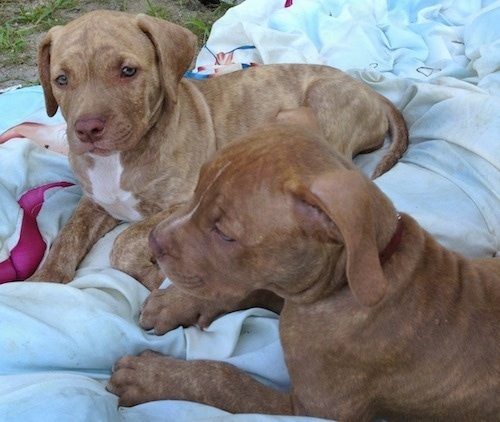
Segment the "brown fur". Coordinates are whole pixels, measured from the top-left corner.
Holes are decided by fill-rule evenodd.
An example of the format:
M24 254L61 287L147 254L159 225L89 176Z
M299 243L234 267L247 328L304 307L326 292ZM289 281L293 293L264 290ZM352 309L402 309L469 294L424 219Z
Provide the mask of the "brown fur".
M147 248L147 234L154 225L178 205L186 202L192 195L202 163L223 145L275 116L282 110L304 106L312 107L325 136L347 159L360 152L380 148L389 130L393 140L391 147L376 169L375 176L391 168L407 147L406 127L401 115L391 102L341 71L325 66L291 65L273 65L257 67L202 81L182 78L194 56L196 41L194 35L187 30L166 21L143 15L134 16L119 12L97 11L83 16L65 26L52 28L40 44L39 70L49 116L60 107L68 125L67 131L72 169L83 187L85 197L95 202L95 193L89 179L89 171L97 165L98 157L89 155L93 152L103 155L118 151L123 171L116 188L130 193L137 202L135 209L141 217L125 218L134 221L145 220L129 228L118 237L111 256L112 265L134 276L150 288L156 287L162 278ZM121 204L119 197L111 205L99 203L109 215L96 219L96 207L88 207L85 200L54 243L45 264L32 278L64 282L71 280L78 264L91 245L122 218L111 210ZM87 226L75 224L75 219L91 222L95 229L93 238L88 238ZM62 264L60 257L62 252L66 258ZM89 239L83 245L81 238Z
M169 311L174 321L190 323L206 311L210 320L216 308L225 303L227 309L252 292L261 301L262 288L285 299L280 318L280 335L292 385L289 394L268 388L229 364L211 361L181 361L148 351L137 357L127 356L118 361L108 387L125 406L158 399L176 399L202 402L235 413L245 412L308 415L343 421L359 422L378 417L394 421L497 421L500 411L500 258L473 260L443 248L408 215L401 214L402 238L394 252L382 265L379 256L394 237L398 223L397 212L389 199L369 180L311 130L292 125L273 125L261 128L227 147L203 168L193 200L155 228L149 241L160 265L176 286L150 298L144 311L153 325L160 321L151 317L174 297L178 305Z

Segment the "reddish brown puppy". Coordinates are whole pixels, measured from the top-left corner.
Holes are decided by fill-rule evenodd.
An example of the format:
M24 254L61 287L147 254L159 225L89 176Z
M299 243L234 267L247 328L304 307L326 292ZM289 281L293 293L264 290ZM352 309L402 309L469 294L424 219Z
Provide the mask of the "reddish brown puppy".
M171 399L197 401L236 413L245 412L309 415L351 422L367 421L379 417L394 421L497 421L500 414L500 259L470 260L444 248L409 215L399 213L377 186L336 153L329 144L304 126L270 125L225 148L203 168L192 202L156 227L151 236L151 245L162 268L178 289L194 297L178 308L180 322L192 312L205 312L210 306L191 309L201 303L234 304L251 293L267 289L285 300L280 319L280 334L293 389L289 392L277 391L263 385L233 366L215 361L180 361L148 351L138 357L126 356L117 362L108 389L120 396L120 404L128 406L150 400Z

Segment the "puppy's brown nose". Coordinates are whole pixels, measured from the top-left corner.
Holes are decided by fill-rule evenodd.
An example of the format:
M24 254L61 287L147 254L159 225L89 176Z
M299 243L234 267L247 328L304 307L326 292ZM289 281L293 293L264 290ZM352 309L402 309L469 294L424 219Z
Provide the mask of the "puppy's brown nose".
M105 126L105 120L98 118L79 119L75 124L75 132L80 141L84 142L91 143L98 141L102 136Z
M180 257L180 251L174 238L171 234L165 231L161 228L155 227L150 233L148 239L149 246L155 257L159 260L172 259L170 258L179 259Z

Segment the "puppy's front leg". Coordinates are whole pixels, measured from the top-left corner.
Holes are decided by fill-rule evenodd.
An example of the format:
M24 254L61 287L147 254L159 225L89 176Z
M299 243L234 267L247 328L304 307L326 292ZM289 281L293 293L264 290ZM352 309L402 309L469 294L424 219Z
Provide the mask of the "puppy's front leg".
M67 223L58 234L53 244L50 249L46 259L42 265L27 281L46 281L62 283L67 283L73 279L78 265L94 244L105 234L115 227L119 222L86 197L82 197L73 215Z
M255 413L293 415L293 408L290 394L265 386L234 366L223 362L203 360L184 361L165 356L151 351L147 351L138 356L125 356L118 360L114 367L114 372L107 387L109 391L119 396L119 406L131 406L142 403L157 400L181 400L192 401L220 408L232 413Z
M140 326L145 329L154 329L155 334L161 335L180 326L185 327L196 324L202 329L207 327L211 322L219 316L230 312L255 307L262 307L280 314L283 304L283 300L270 291L257 290L242 298L237 298L215 301L202 299L186 294L174 285L170 285L165 289L154 289L144 303L140 318Z
M217 316L221 314L220 310L215 308L211 302L186 294L172 284L164 289L157 289L153 290L146 300L143 306L140 317L140 324L142 328L148 330L153 328L156 335L161 335L180 326L185 327L192 325L197 325L202 329L208 326Z

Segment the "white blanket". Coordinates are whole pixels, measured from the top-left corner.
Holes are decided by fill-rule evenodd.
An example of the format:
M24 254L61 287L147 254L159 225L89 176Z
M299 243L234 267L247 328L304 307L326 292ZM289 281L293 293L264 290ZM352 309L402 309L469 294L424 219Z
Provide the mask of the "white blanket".
M394 168L376 181L401 211L410 213L444 245L470 256L492 256L500 250L500 6L500 1L358 0L248 0L231 9L215 24L210 37L197 62L203 74L257 63L261 64L282 62L325 63L349 72L392 100L403 112L410 131L410 149ZM121 226L102 239L84 260L73 282L65 286L47 283L9 282L0 285L0 421L240 421L273 421L314 420L307 418L235 415L199 404L175 401L161 401L128 408L117 408L117 398L104 389L114 361L125 353L137 354L148 348L185 359L208 358L229 361L276 388L288 388L289 382L279 341L277 315L256 308L223 316L203 332L192 326L159 336L141 330L137 323L140 307L149 292L132 278L109 267L108 254L114 236L126 226ZM76 206L80 193L64 155L49 151L26 139L11 139L0 146L0 281L9 281L9 274L26 271L47 252L44 244L34 240L41 238L49 245ZM61 115L47 119L40 86L0 94L0 133L25 121L55 124L63 122ZM383 151L360 156L355 160L363 171L371 172Z

